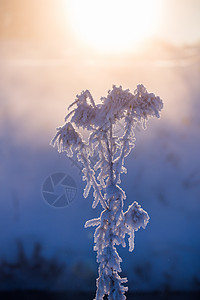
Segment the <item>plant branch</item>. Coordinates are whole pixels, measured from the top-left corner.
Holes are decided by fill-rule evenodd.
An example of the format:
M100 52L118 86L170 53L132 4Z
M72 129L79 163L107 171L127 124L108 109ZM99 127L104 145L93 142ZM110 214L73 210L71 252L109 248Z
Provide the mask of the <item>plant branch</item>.
M86 147L84 144L85 147L83 147L80 155L81 157L79 159L83 164L86 169L94 190L97 194L97 196L101 204L104 209L108 209L108 207L105 200L102 195L101 191L97 182L96 183L95 173L89 162L89 160L87 158L87 154L83 153L88 151L86 150L85 146ZM96 208L96 205L95 206Z

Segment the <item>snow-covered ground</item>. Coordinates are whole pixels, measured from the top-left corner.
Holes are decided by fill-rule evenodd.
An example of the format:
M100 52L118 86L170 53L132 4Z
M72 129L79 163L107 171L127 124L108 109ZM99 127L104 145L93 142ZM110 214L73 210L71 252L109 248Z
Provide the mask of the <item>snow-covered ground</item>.
M1 106L0 115L0 187L1 191L0 204L0 279L0 288L33 288L94 290L97 267L93 250L93 228L84 229L85 221L99 215L100 207L95 210L91 209L92 201L92 192L87 200L82 195L84 185L81 180L80 170L66 157L48 145L55 132L55 128L62 124L67 113L67 107L82 89L89 89L96 99L107 94L107 90L114 84L134 90L138 83L143 83L148 89L161 97L165 103L161 119L149 121L146 131L136 132L136 147L125 162L129 173L122 176L122 186L127 195L126 208L135 200L139 202L151 218L146 230L140 229L136 234L134 251L130 254L127 249L118 248L122 261L123 276L128 276L128 285L130 291L175 290L200 290L200 161L199 157L200 149L199 133L200 129L200 46L178 49L162 46L136 57L113 58L91 57L85 54L57 52L45 57L46 49L41 49L36 45L19 44L12 42L1 42L0 69L0 100ZM41 192L44 179L55 172L63 172L69 175L76 181L77 193L74 201L64 208L53 208L46 203Z

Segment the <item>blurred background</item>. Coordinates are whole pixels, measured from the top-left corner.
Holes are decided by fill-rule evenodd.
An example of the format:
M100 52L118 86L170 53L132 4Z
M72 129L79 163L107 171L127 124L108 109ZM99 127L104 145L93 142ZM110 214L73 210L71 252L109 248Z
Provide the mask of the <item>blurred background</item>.
M149 214L151 219L146 229L136 232L134 252L129 253L127 248L117 247L122 260L122 277L128 277L129 292L158 292L167 293L175 291L190 292L200 292L200 159L200 134L200 0L194 0L105 1L75 0L0 0L0 184L0 290L30 290L95 292L95 281L97 274L96 254L93 250L93 228L84 229L84 225L87 220L99 215L101 208L92 209L92 192L86 200L82 195L84 186L80 168L63 154L59 153L49 145L58 127L64 123L64 119L68 112L67 107L83 89L89 89L98 104L113 84L120 85L133 91L139 83L144 84L148 91L160 96L165 101L161 119L150 120L145 131L136 131L136 147L126 160L127 174L122 176L122 187L126 193L125 210L135 199ZM44 198L42 192L46 178L55 173L64 173L75 181L76 194L70 204L59 208L48 204Z

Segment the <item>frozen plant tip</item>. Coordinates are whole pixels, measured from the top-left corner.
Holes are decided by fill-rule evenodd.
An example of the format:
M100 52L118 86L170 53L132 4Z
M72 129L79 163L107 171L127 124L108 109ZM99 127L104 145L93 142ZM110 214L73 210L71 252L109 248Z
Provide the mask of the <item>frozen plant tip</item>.
M94 239L95 245L94 250L97 251L97 261L99 264L99 276L96 282L97 288L95 300L102 300L106 294L109 300L122 300L126 299L124 294L129 289L122 284L127 282L127 278L122 278L118 275L121 271L120 263L122 262L115 247L119 245L126 246L125 239L127 233L129 236L129 250L133 252L134 246L134 234L140 227L145 228L149 220L149 216L141 207L137 202L133 202L129 207L127 211L123 212L124 199L126 198L125 193L119 186L121 181L120 175L127 172L124 166L124 160L134 146L135 138L134 129L139 122L144 128L147 120L151 117L155 117L159 118L163 103L161 99L152 93L148 93L146 89L143 85L138 85L135 91L132 94L128 89L124 90L120 87L113 86L106 97L101 97L101 104L96 105L90 92L87 90L76 96L75 100L70 106L71 111L65 118L66 123L63 127L59 127L56 134L51 143L53 146L57 146L59 151L65 151L67 156L76 158L82 165L83 180L87 182L83 194L86 199L92 187L94 199L92 207L95 208L100 203L103 209L99 218L92 219L86 222L85 227L93 226L97 227L94 234ZM87 141L84 141L78 129L86 129L90 133ZM116 134L116 126L123 123L123 129L120 134Z

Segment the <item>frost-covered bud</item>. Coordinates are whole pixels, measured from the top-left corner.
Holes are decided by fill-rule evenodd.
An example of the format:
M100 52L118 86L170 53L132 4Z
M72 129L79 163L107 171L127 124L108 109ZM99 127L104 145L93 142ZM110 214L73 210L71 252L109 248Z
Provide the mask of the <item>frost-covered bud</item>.
M98 110L87 103L86 102L81 104L76 108L76 109L72 118L71 121L75 123L77 127L80 127L90 129L94 122L96 115L97 111Z
M141 118L145 120L149 118L147 117L156 116L158 119L160 116L159 112L161 111L163 107L163 103L160 97L156 96L152 93L148 93L146 89L143 85L138 85L136 90L134 92L135 96L133 101L132 104L132 110L133 116L140 120Z
M60 152L66 151L68 156L71 157L73 156L72 148L76 149L79 145L80 146L82 142L81 135L78 133L76 131L70 122L68 122L62 127L57 128L58 131L54 138L52 139L51 144L52 146L56 146L57 145L59 153Z
M95 122L96 115L98 110L90 93L88 90L86 90L81 92L81 94L76 96L76 98L75 102L71 105L70 104L69 108L73 106L75 103L77 106L77 108L75 109L70 113L66 116L65 120L67 120L70 115L72 115L71 122L75 123L77 127L88 128L86 129L91 129L91 127ZM91 104L88 103L88 100L90 100Z
M128 238L129 244L129 250L130 252L133 251L134 247L134 232L138 230L141 227L145 228L149 220L149 217L146 211L143 210L139 204L135 201L129 207L127 211L124 214L124 220L126 231L129 235L129 240Z
M146 211L143 210L139 204L135 201L128 207L128 210L124 213L125 219L125 225L135 230L136 231L141 227L145 229L146 226L149 220L149 217Z
M112 122L114 122L119 119L123 117L124 112L127 110L129 102L130 102L133 97L133 94L128 90L130 89L123 90L121 86L117 88L114 84L113 87L108 93L108 96L106 97L101 98L101 99L103 103L101 111L102 115L107 120L112 120Z

